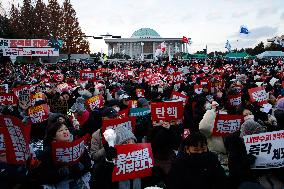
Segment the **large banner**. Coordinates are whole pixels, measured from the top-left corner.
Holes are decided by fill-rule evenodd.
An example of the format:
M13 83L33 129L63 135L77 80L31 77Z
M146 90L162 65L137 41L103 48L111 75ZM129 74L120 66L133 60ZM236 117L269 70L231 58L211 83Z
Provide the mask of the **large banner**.
M154 125L157 123L170 122L172 123L183 119L183 102L181 101L172 101L170 102L155 102L151 103L151 114L153 123L155 123Z
M114 147L117 149L117 157L115 160L115 166L112 175L112 180L113 182L133 179L137 178L141 178L149 176L151 176L152 172L152 168L154 164L153 154L152 153L151 144L149 143L141 143L139 144L134 144L118 145Z
M216 115L215 121L212 135L215 136L221 136L223 137L240 130L241 124L243 123L244 119L245 118L241 115L220 114L219 114Z
M260 105L266 104L268 99L268 95L267 92L266 92L264 87L255 87L257 88L252 88L248 90L250 97L250 98L252 102L256 102Z
M9 48L26 47L50 47L49 44L49 40L43 39L6 39L0 38L0 49L3 48Z
M244 140L246 148L247 153L256 156L256 160L255 163L252 168L257 169L265 169L283 167L284 165L284 130L279 131L257 134L244 136Z
M3 56L59 56L59 50L54 48L4 48L3 51Z
M38 123L42 123L44 121L48 119L49 109L47 104L41 104L43 105L33 106L35 107L30 107L28 110L28 114L30 118L32 123L34 124Z
M86 137L82 137L82 138L76 140L72 142L52 142L52 157L53 161L57 164L64 164L71 165L79 161L85 151L85 145Z
M11 105L17 105L17 98L13 93L9 94L7 94L3 93L5 94L0 94L0 105L6 106Z
M181 100L183 102L183 106L185 106L188 101L188 96L185 95L181 93L174 91L173 90L171 97L171 99L176 100Z
M8 164L23 164L27 161L30 156L30 150L29 146L30 136L30 125L24 125L21 120L15 117L6 115L5 116L1 115L0 118L0 123L1 127L0 134L1 138L0 147L0 151L5 151L6 153L6 159Z
M92 111L96 109L101 108L104 106L104 99L102 95L96 95L98 96L94 96L88 99L87 99L85 103L87 108Z

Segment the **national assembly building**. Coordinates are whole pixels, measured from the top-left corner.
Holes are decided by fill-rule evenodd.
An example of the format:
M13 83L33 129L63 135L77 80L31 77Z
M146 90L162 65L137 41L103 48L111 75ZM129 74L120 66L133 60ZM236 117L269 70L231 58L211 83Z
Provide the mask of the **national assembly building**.
M141 28L133 33L131 37L127 38L105 39L105 43L108 45L108 49L109 55L118 53L123 54L130 56L132 60L133 59L141 58L141 55L145 57L142 58L152 59L157 49L161 49L161 43L165 42L165 54L168 55L170 50L171 57L176 53L181 52L187 52L187 45L182 42L182 38L163 38L154 30L150 28Z

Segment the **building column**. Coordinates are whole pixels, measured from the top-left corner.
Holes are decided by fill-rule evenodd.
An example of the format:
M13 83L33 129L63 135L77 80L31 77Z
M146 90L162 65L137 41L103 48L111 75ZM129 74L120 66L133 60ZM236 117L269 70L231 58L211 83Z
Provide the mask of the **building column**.
M154 60L155 52L156 52L155 47L155 42L153 42L153 58Z
M133 58L133 53L132 44L134 43L130 42L130 56L132 60Z

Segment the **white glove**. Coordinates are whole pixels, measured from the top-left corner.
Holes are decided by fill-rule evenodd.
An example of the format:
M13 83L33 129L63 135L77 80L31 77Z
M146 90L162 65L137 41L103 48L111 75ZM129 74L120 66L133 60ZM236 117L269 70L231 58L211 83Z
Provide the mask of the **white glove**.
M80 128L80 124L76 118L74 118L73 121L73 127L77 130L81 129Z
M114 143L116 138L116 134L114 130L112 129L107 129L103 134L103 135L105 139L108 143L110 147L114 147Z

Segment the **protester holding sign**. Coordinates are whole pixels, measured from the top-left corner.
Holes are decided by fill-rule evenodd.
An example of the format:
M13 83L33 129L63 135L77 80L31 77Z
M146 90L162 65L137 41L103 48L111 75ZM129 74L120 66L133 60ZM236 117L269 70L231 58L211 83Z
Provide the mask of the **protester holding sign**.
M84 143L80 144L80 149L76 150L77 146L70 147L66 148L63 146L53 149L53 143L63 143L67 146L66 142L71 144L73 139L68 129L64 124L58 122L48 126L44 142L44 150L43 154L40 159L41 163L38 168L37 168L32 172L31 176L34 182L40 185L55 185L61 182L65 181L73 184L77 182L75 181L78 179L90 169L91 165L91 161L87 151L84 146ZM57 150L55 154L52 153L53 150Z

